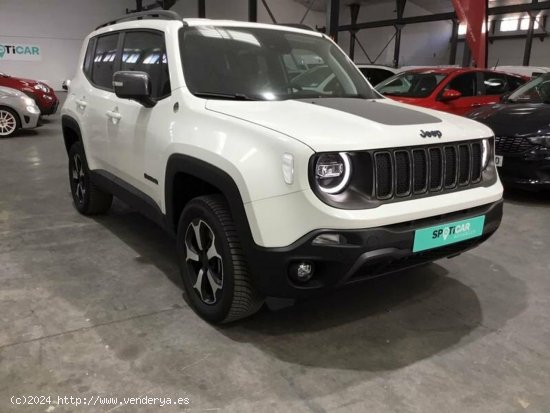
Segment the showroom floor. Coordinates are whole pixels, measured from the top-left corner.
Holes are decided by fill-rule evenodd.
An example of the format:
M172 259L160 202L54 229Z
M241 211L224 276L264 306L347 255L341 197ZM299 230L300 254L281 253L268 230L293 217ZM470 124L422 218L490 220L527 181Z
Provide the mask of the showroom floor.
M45 395L90 398L94 396L129 397L190 397L189 411L252 412L483 412L547 412L550 405L550 195L508 194L503 225L492 240L465 255L416 270L383 278L278 312L263 311L249 320L219 328L206 324L193 313L182 298L173 241L154 225L117 202L109 215L96 218L81 217L72 207L59 117L51 117L43 127L0 142L0 412L179 412L183 409L118 406L31 406L14 408L10 401L11 395Z

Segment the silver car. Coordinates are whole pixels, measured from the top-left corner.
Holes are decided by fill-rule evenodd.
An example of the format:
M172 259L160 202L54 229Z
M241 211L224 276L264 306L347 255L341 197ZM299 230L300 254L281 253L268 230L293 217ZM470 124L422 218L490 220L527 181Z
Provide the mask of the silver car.
M33 99L21 92L12 88L0 87L0 138L12 136L20 129L28 129L37 127L40 115L40 110Z

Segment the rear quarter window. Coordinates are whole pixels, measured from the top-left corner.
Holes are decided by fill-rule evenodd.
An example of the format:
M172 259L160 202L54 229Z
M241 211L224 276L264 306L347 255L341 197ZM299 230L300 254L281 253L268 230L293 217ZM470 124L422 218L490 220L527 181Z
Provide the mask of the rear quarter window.
M112 80L115 69L117 53L117 46L119 37L119 33L97 37L92 67L92 73L91 80L93 84L101 88L109 90L113 90Z
M86 77L91 78L91 75L93 58L95 42L95 38L91 38L89 42L87 48L83 64L83 71L86 76Z

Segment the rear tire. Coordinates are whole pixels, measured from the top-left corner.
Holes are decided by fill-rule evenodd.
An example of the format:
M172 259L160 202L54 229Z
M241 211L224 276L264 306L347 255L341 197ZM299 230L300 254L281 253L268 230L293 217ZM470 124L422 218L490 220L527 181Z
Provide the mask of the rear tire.
M92 215L105 213L110 207L113 199L112 195L101 190L93 181L87 163L84 150L81 142L76 142L71 147L69 153L69 175L71 192L76 209L81 213L85 215Z
M0 138L4 138L13 136L21 127L21 123L18 115L15 111L8 107L2 106L0 109Z
M247 317L258 311L263 304L264 300L251 283L245 259L234 223L226 201L221 195L210 195L195 198L186 205L179 220L177 236L177 248L183 284L193 310L201 317L211 323L226 323Z

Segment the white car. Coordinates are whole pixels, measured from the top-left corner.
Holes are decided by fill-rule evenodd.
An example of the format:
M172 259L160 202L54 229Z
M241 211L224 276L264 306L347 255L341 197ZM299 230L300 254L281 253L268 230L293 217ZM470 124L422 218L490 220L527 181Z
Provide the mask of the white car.
M10 137L16 134L19 129L30 129L35 128L39 125L40 110L33 99L29 97L24 93L12 88L4 87L0 87L0 138Z
M184 287L191 307L209 322L228 322L257 312L267 296L292 300L448 256L455 256L483 242L496 231L502 217L502 187L495 168L493 134L488 127L468 119L398 103L377 94L346 55L329 37L313 31L265 24L180 18L176 13L157 11L123 18L100 27L85 39L76 73L62 111L63 136L69 157L70 185L75 206L83 215L107 212L114 194L175 234ZM306 54L331 69L339 87L329 92L305 90L292 84L293 66L284 63Z
M546 73L550 73L550 67L526 66L499 66L494 68L494 70L498 70L504 72L521 75L522 76L532 77L533 78L541 75Z
M401 70L389 66L368 64L356 64L359 69L371 84L373 86L375 86L383 81L396 74Z

